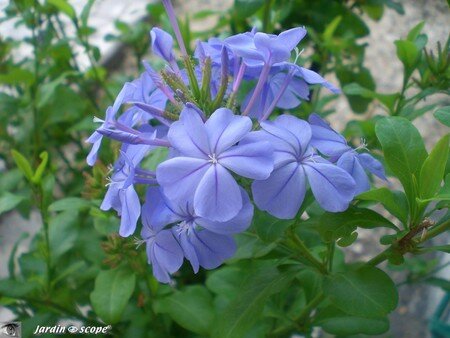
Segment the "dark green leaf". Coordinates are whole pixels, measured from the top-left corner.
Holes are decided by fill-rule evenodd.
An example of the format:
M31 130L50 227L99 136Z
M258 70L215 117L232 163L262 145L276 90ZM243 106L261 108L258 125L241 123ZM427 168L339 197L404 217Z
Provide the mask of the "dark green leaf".
M420 174L420 170L423 163L428 155L421 137L417 129L413 126L411 122L404 118L400 117L387 117L378 121L376 125L376 133L383 149L385 160L391 170L400 180L405 190L407 196L410 203L415 200L416 194L416 185L413 176L418 179Z
M406 197L403 192L398 191L394 192L385 187L381 187L383 188L374 189L363 193L357 196L357 199L362 200L371 201L375 201L381 203L389 212L400 220L404 224L406 224L408 219L408 207Z
M34 281L20 281L12 279L4 279L0 281L0 296L5 297L17 298L24 297L38 288L38 284Z
M383 317L393 311L397 305L398 299L397 290L394 283L387 274L377 268L369 266L365 266L359 269L335 274L326 278L323 286L324 292L329 298L332 304L341 310L350 315L372 318Z
M386 107L391 113L394 109L394 107L399 95L397 93L393 94L384 94L378 93L374 91L363 87L357 83L351 83L343 87L344 93L348 95L358 95L364 98L373 99L377 99L381 103L386 106Z
M51 219L49 223L49 232L50 250L52 259L51 260L53 264L65 253L70 250L73 246L77 238L77 234L76 223L78 219L78 213L73 211L65 211L60 213Z
M168 314L171 318L181 326L190 331L197 333L201 335L208 336L210 332L214 313L212 297L206 288L199 285L188 286L185 290L178 291L171 295L157 301L154 306L156 312Z
M321 327L327 332L334 335L343 336L347 336L359 334L378 335L386 332L389 328L389 322L387 318L367 318L349 315L333 306L329 306L319 311L314 321L314 324Z
M357 227L361 227L370 229L377 227L385 227L397 230L397 228L388 220L371 209L366 209L351 207L347 210L340 213L335 213L327 212L320 216L318 220L314 222L316 225L318 231L325 242L329 243L344 237L349 237L355 231Z
M121 318L123 312L128 302L134 291L136 280L136 275L124 267L120 267L115 269L106 271L101 271L95 280L95 287L93 291L90 295L92 306L96 313L105 323L110 324L117 323Z
M218 321L216 329L213 336L217 338L242 338L251 328L260 317L266 303L270 296L286 287L290 281L294 278L293 272L280 273L274 265L269 266L265 265L252 272L239 288L240 291L236 298L226 307L223 313L219 313L217 317Z
M271 243L281 238L281 237L284 232L289 226L293 224L294 220L281 220L276 218L265 212L257 211L256 210L253 222L257 235L265 242Z

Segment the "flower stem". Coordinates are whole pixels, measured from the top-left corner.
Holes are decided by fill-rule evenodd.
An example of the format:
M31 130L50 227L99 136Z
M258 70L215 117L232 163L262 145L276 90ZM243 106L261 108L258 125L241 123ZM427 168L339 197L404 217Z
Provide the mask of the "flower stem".
M420 243L424 242L430 239L435 237L449 229L450 229L450 220L448 220L438 225L437 225L427 232L420 241Z
M188 57L187 51L182 36L178 23L175 13L174 9L170 0L162 0L164 6L175 34L177 40L181 51L184 57Z
M260 95L262 89L266 82L271 68L270 63L266 62L263 67L258 81L253 93L243 113L241 114L244 116L248 115L256 100Z

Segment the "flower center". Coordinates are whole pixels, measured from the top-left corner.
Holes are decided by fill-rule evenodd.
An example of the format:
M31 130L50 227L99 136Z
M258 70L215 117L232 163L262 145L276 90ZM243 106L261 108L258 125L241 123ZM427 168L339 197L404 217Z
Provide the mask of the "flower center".
M211 156L211 154L207 156L210 158L209 162L211 162L213 164L217 164L218 162L218 160L215 153L214 152Z

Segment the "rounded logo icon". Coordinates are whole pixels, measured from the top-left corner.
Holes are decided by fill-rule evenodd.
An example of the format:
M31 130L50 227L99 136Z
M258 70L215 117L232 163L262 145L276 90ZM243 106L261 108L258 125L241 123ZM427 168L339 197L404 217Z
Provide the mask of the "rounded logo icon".
M75 326L72 325L67 328L68 332L73 334L77 332L78 330L79 329Z

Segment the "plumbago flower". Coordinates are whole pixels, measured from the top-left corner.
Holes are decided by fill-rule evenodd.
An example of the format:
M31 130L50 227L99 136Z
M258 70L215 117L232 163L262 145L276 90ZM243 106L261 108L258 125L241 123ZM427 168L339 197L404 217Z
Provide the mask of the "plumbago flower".
M234 235L246 231L252 223L254 205L281 219L295 218L303 203L306 192L310 188L319 205L326 211L339 212L347 208L355 195L370 188L366 170L385 179L382 165L371 156L351 148L346 140L317 115L311 115L308 122L279 111L293 109L309 98L309 85L322 85L337 94L337 89L316 73L297 65L298 51L291 62L291 54L306 34L305 28L296 28L274 35L254 30L223 39L214 38L198 43L194 57L188 56L170 0L163 0L180 49L182 62L178 62L173 46L175 41L168 33L155 26L150 33L152 52L167 64L159 73L144 61L145 72L134 81L125 83L112 106L107 109L105 120L94 119L101 124L88 139L93 147L87 158L88 165L94 165L104 136L122 144L121 150L112 170L107 192L101 205L102 210L114 209L121 218L119 234L124 237L133 236L138 226L155 279L168 284L186 259L196 273L200 268L213 269L232 257L236 249ZM167 157L152 171L146 167L146 157L159 147L169 148ZM137 186L145 187L145 202L142 206ZM272 114L279 115L270 120Z

